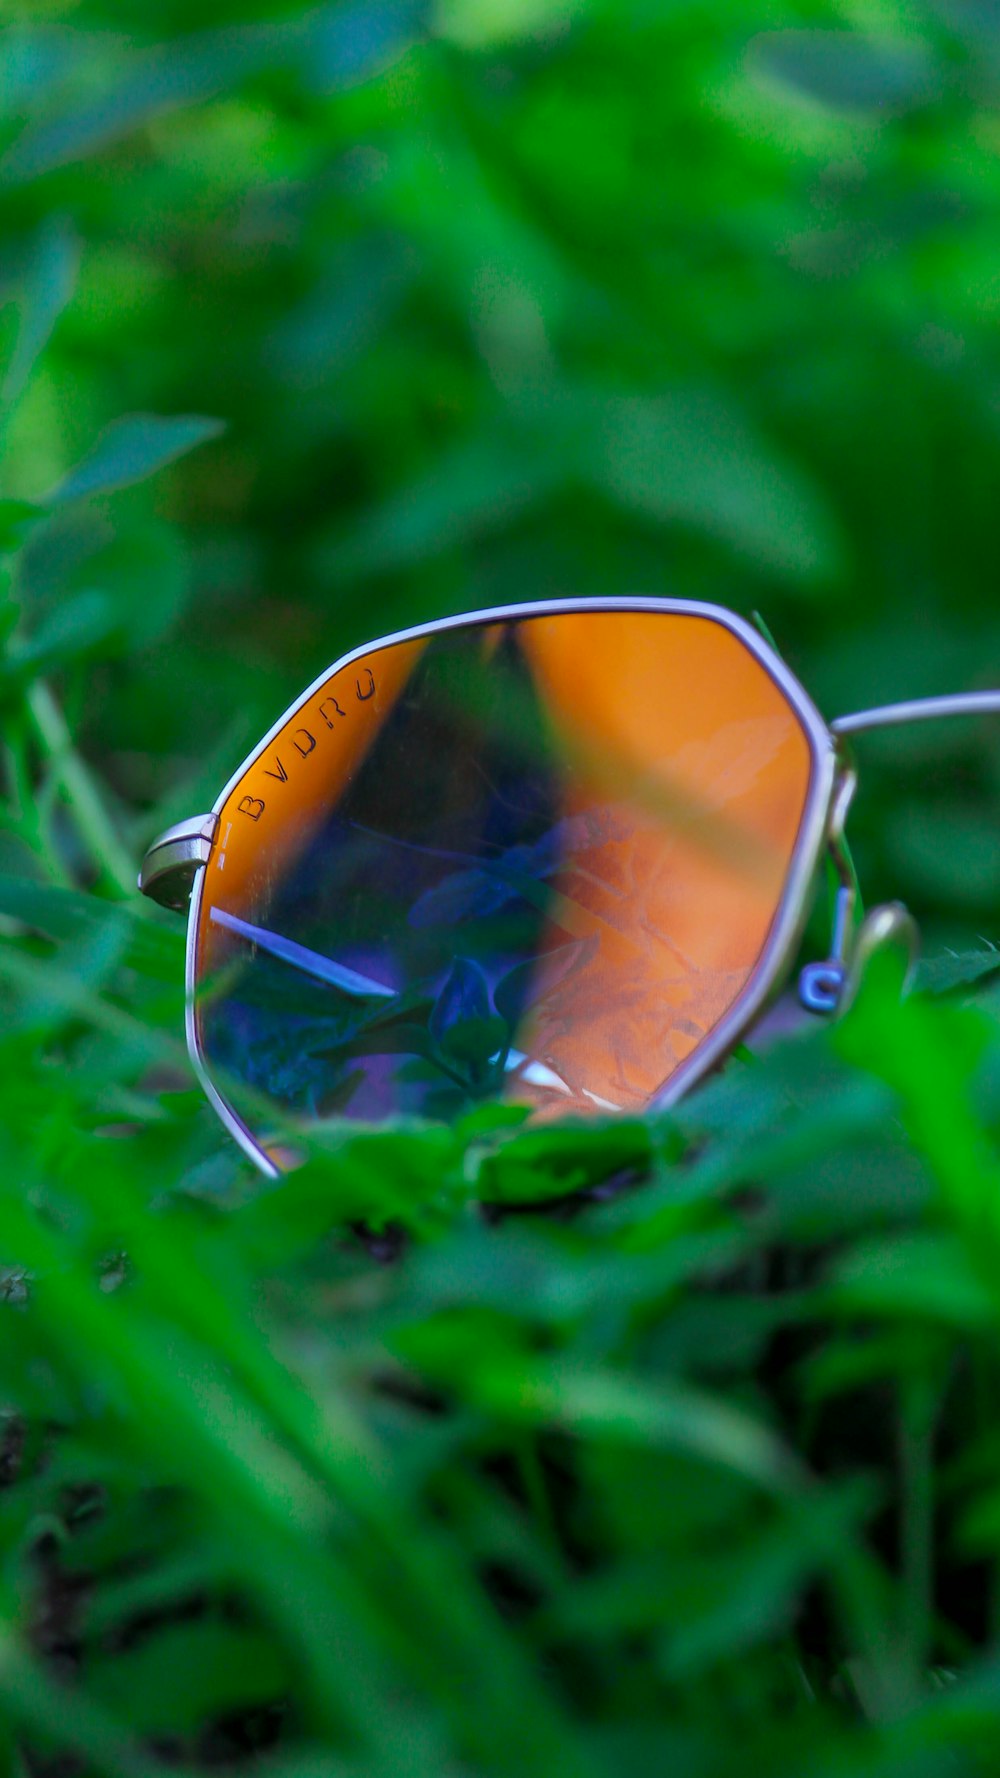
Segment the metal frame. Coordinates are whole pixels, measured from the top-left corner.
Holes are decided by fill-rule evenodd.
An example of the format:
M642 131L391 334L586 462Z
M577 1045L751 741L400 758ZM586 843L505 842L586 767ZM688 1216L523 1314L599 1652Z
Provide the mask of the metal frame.
M266 1175L279 1178L281 1172L212 1081L199 1046L195 1020L195 965L201 904L212 840L206 829L217 817L233 789L285 726L334 674L379 648L465 628L559 614L615 611L698 617L717 624L740 640L786 697L799 720L810 748L811 774L808 795L781 900L758 964L741 994L711 1035L676 1069L669 1082L650 1102L653 1109L671 1106L727 1054L753 1022L791 961L808 911L809 892L822 849L827 841L837 781L836 737L799 682L751 624L723 607L696 601L640 597L562 599L517 603L439 619L369 641L333 661L290 705L233 774L214 803L211 815L180 824L154 842L145 857L139 885L156 897L157 885L170 883L172 905L176 905L177 873L181 869L194 877L189 909L185 972L187 1045L195 1071L212 1105L230 1134Z
M221 807L245 773L304 704L338 671L376 649L458 628L568 612L621 610L696 616L718 624L740 640L786 696L799 719L810 746L812 773L808 798L780 904L761 957L745 989L711 1036L678 1068L651 1106L671 1106L729 1052L755 1019L782 976L800 936L808 906L808 893L824 842L836 849L854 782L852 768L838 768L838 744L843 737L909 722L981 714L1000 714L1000 689L879 706L825 723L802 686L750 624L724 608L702 602L638 597L598 599L569 599L519 603L436 620L369 641L331 663L286 710L228 781L210 813L178 824L156 839L144 857L138 887L164 905L180 910L190 900L186 955L186 1038L193 1065L208 1098L228 1131L265 1174L277 1178L281 1172L213 1083L200 1050L194 1016L194 970L202 892ZM844 976L843 941L836 950L838 972ZM820 1010L830 1011L835 1002L829 996Z
M978 714L1000 714L1000 690L986 690L909 701L877 707L836 719L831 724L831 732L839 738L884 727L902 725L920 721L970 716Z

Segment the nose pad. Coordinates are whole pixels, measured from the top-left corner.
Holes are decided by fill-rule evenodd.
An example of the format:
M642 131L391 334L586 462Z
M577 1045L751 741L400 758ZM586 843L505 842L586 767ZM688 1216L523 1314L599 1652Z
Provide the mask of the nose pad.
M838 1009L847 973L845 965L841 962L833 959L824 962L814 962L807 965L800 972L798 983L798 995L800 1003L807 1011L823 1015L832 1015Z
M904 952L907 962L904 987L911 985L920 949L919 929L915 920L905 904L895 901L871 909L858 928L851 954L848 974L839 1010L846 1010L857 991L870 958L882 949L895 948Z
M919 933L915 920L902 902L890 902L870 910L856 930L846 961L836 956L825 961L809 964L800 973L798 988L800 1002L807 1010L824 1015L845 1011L853 1000L870 958L877 952L890 946L904 950L908 959L906 982L910 983L919 951Z

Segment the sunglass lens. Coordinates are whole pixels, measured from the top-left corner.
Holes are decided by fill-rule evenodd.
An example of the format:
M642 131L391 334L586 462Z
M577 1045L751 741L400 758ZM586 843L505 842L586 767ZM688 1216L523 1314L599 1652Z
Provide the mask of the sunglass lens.
M545 1112L644 1107L736 1008L766 951L809 799L813 757L807 732L792 703L751 649L723 624L701 615L585 611L465 625L375 649L339 670L308 698L248 768L226 800L197 910L195 1023L201 1056L224 1099L240 1081L296 1118L455 1117L484 1097L501 1096Z

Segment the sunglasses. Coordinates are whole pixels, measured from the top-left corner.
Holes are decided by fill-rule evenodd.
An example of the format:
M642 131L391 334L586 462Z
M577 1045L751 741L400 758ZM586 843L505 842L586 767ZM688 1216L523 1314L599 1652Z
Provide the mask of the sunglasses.
M730 1052L784 978L802 932L819 863L829 855L838 880L830 956L801 972L799 998L813 1012L831 1013L844 1003L861 958L911 927L900 903L873 911L855 932L853 879L842 836L856 779L845 741L865 729L937 716L1000 711L1000 690L882 707L827 723L773 649L751 626L725 609L694 602L636 598L523 604L431 622L365 645L334 663L282 716L226 785L210 814L175 825L146 851L138 886L158 903L188 911L187 1039L201 1083L229 1131L265 1172L276 1176L293 1157L285 1133L329 1117L457 1119L485 1099L505 1099L536 1117L668 1107Z

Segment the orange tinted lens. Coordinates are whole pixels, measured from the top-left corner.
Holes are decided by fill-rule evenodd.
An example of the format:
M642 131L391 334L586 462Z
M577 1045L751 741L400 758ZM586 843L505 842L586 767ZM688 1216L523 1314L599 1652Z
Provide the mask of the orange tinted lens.
M801 718L761 662L733 632L706 616L618 611L543 615L461 627L370 651L309 696L226 798L201 897L196 951L197 1031L204 1060L304 1116L458 1115L481 1097L499 1094L541 1109L640 1108L662 1089L743 997L765 950L781 901L810 793L813 753Z

